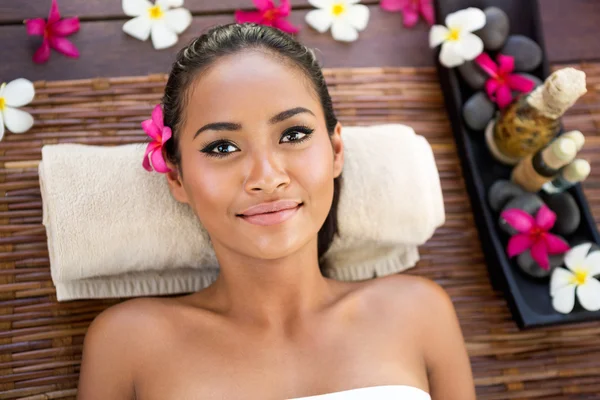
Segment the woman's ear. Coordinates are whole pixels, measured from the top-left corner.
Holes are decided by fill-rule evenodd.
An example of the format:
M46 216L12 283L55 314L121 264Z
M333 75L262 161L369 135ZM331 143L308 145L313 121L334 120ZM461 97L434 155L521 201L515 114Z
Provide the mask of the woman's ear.
M189 204L189 200L187 194L183 185L181 174L179 168L172 163L167 160L167 165L171 171L166 173L166 178L171 192L174 198L180 203Z
M334 174L334 178L339 177L342 171L344 162L344 148L341 134L342 126L338 121L335 127L332 135L330 136L333 150L334 157L333 170Z

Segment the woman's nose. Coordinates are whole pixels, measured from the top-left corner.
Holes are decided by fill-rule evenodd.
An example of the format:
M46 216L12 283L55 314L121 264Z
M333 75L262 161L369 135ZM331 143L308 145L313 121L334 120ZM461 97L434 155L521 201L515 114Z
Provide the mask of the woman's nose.
M284 167L282 160L278 159L277 155L272 153L268 154L263 153L255 155L252 159L248 175L246 179L245 187L246 191L250 193L263 192L269 194L274 192L279 189L285 188L290 182L290 178Z

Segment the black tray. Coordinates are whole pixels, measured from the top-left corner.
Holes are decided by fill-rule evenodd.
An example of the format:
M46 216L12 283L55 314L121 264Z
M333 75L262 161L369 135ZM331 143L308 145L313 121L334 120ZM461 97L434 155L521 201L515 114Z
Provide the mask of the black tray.
M583 309L576 303L575 309L569 314L560 314L553 309L549 292L549 279L537 281L525 275L516 265L516 260L509 260L505 251L509 236L498 228L499 215L489 207L487 200L488 189L497 179L509 179L511 168L496 161L491 155L485 144L483 131L473 131L464 124L461 109L463 104L474 92L462 79L456 69L450 69L443 66L438 61L439 47L434 54L447 110L450 119L467 189L469 195L491 282L494 289L503 291L513 317L520 328L527 328L600 319L600 311L590 312ZM436 22L443 25L447 14L469 7L484 9L490 6L498 7L507 13L510 21L510 34L519 34L527 36L539 44L544 54L542 65L530 73L543 80L549 75L549 67L543 40L538 4L537 0L435 0ZM581 210L581 224L574 234L565 238L571 244L581 241L600 243L600 238L586 199L579 184L569 190Z

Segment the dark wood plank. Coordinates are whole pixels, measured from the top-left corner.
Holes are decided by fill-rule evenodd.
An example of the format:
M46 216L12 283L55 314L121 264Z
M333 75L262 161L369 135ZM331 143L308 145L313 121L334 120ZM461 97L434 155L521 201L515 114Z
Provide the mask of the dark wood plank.
M58 80L96 77L141 75L168 72L177 50L211 26L233 22L232 15L195 17L191 26L182 36L176 48L159 51L153 49L150 41L141 42L122 32L123 21L83 22L81 31L70 37L82 53L80 59L73 60L53 51L48 64L35 65L31 60L32 55L39 44L39 38L28 37L21 26L0 26L0 37L9 37L13 39L0 41L0 79L7 81L21 76L31 80ZM408 66L433 66L433 54L428 47L428 26L422 22L412 29L403 28L400 14L384 12L377 6L370 6L371 18L367 29L360 34L359 40L350 44L333 41L330 33L320 34L304 23L305 11L292 11L291 21L303 27L298 36L300 41L317 50L325 67Z
M122 12L121 0L58 0L60 10L63 15L68 16L77 15L83 19L127 18ZM50 0L0 0L0 24L9 22L14 23L28 18L41 17L47 18ZM233 13L235 9L254 9L253 0L185 0L184 6L195 14ZM306 0L290 0L293 7L312 8ZM362 4L377 4L379 0L363 0Z
M586 60L600 60L600 5L600 0L539 0L546 48L551 62L560 63L580 62Z

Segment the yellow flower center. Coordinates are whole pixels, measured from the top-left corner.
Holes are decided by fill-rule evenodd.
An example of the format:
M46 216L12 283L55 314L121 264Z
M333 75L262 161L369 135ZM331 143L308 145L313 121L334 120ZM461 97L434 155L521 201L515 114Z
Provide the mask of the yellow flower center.
M580 285L581 285L585 283L588 275L588 272L584 270L580 269L576 269L573 276L570 281L571 284Z
M332 10L332 14L335 16L339 16L344 13L346 8L344 4L342 3L337 3L333 5Z
M447 40L451 41L455 41L459 40L460 34L460 30L456 28L452 28L454 29L450 29L449 34L448 32Z
M153 6L148 9L149 15L150 18L155 20L163 18L164 14L164 13L160 6L156 5L154 6Z
M0 97L0 111L2 111L5 109L6 103L4 97ZM6 83L2 83L0 86L0 94L3 92L6 85Z

